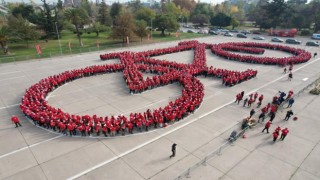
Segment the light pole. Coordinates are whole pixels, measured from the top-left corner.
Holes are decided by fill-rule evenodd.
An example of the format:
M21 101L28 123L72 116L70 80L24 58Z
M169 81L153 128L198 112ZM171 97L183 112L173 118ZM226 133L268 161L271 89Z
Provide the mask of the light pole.
M55 22L56 30L56 34L57 32L58 40L60 49L60 53L62 56L62 49L59 35L57 24L57 22Z

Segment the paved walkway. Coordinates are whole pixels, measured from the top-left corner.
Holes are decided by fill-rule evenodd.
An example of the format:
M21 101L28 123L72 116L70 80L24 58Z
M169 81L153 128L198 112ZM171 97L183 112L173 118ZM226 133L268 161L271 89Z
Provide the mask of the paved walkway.
M230 88L221 86L221 80L199 77L205 87L205 96L201 107L193 114L185 119L166 128L153 131L146 133L114 138L72 138L53 133L37 127L27 121L18 108L21 98L26 88L45 77L67 70L96 64L113 63L118 60L107 62L99 61L98 52L94 53L57 58L0 65L0 179L115 179L173 179L177 177L184 171L198 162L208 154L225 142L231 131L237 128L237 123L249 114L250 109L234 104L235 94L243 90L246 94L257 91L265 96L264 104L274 96L279 90L288 91L292 89L296 92L317 78L320 66L320 59L313 59L307 63L295 66L294 79L289 82L286 75L282 74L282 69L275 66L266 66L228 61L217 57L207 51L207 64L227 69L244 70L248 68L258 69L258 76L252 80ZM319 130L320 126L318 106L320 102L318 96L311 95L306 92L298 97L292 109L299 118L299 121L282 121L286 111L278 113L271 127L272 131L277 125L289 128L290 132L284 142L280 141L273 144L271 135L261 133L263 125L247 130L247 139L240 139L235 144L224 150L222 155L213 158L209 161L207 166L200 166L190 173L192 179L232 179L236 180L257 179L319 179L320 156L320 150L319 146L320 136ZM61 87L52 93L48 99L49 103L71 113L107 115L127 114L131 112L138 112L165 105L181 93L178 84L170 85L147 92L140 95L129 95L122 78L121 72L77 80ZM187 63L192 61L193 52L182 52L158 57L164 59ZM244 39L218 37L198 38L200 42L216 43L230 41L239 41ZM128 48L134 51L173 46L178 42L169 42L155 45ZM17 129L13 128L10 118L13 114L18 115L22 120L23 127ZM171 143L177 143L177 157L169 159ZM266 56L282 57L289 54L267 50ZM298 46L314 53L317 48Z

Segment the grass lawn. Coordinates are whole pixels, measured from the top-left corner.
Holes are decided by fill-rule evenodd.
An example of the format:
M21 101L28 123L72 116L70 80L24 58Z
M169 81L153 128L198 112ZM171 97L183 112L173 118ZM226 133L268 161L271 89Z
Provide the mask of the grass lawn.
M79 42L76 36L73 32L67 31L62 31L60 42L61 46L61 50L60 52L59 40L49 40L46 43L45 40L41 40L29 42L28 48L25 42L10 42L8 43L10 54L6 55L0 53L0 63L3 62L19 61L23 60L39 58L43 58L61 55L62 50L62 55L76 54L79 53L95 51L101 49L105 49L119 47L123 45L121 40L113 40L109 38L109 33L107 32L100 33L98 38L95 33L87 34L83 34L82 37L83 47L80 47ZM179 38L175 38L175 33L171 33L170 37L166 32L166 36L162 36L161 32L155 31L152 34L152 40L147 40L145 37L142 42L138 39L134 42L130 41L130 45L139 45L149 43L154 43L166 41L173 41L175 40L192 38L206 36L206 35L191 33L179 33ZM39 44L42 50L42 54L40 55L37 54L35 46ZM69 41L71 44L71 52L69 46ZM97 41L99 44L99 49L97 46Z

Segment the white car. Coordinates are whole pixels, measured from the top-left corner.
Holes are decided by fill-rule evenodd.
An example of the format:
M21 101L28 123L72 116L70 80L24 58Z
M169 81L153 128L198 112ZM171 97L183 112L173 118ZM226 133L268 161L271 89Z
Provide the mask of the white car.
M258 40L265 40L265 38L261 36L254 36L253 39Z

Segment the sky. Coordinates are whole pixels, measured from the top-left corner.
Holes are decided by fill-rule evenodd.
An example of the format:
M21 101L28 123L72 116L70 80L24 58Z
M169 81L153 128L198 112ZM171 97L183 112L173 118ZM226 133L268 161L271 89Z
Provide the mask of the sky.
M225 0L200 0L200 2L213 3L220 3L224 1ZM5 2L23 2L28 3L31 1L29 0L5 0ZM113 2L118 2L118 0L105 0L110 2L112 3ZM129 0L119 0L120 3L125 2L131 1ZM47 0L47 2L57 2L57 0ZM41 1L39 0L32 0L37 3L41 3ZM141 0L142 2L144 1L148 1L146 0ZM90 0L93 1L95 2L95 0ZM62 0L63 2L65 1L63 0Z

